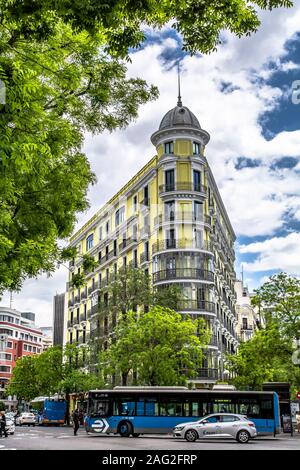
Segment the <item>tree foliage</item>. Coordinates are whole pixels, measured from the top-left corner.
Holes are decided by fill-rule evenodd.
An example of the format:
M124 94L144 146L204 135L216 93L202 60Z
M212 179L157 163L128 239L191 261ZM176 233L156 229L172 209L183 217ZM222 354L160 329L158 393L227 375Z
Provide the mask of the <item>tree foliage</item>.
M29 0L12 0L8 2L1 1L1 7L6 17L18 24L18 29L23 36L40 39L51 34L58 18L70 24L76 29L88 31L92 34L100 30L109 54L125 57L130 47L137 47L145 39L145 26L162 27L168 23L182 35L184 48L193 53L198 51L205 53L214 50L219 43L222 31L227 30L238 36L249 35L257 31L260 24L258 9L265 9L271 10L280 7L291 7L294 3L289 0L196 0L192 2L187 0L142 1L132 0L112 0L108 2L101 0L87 0L83 3L79 0L41 0L33 2Z
M52 272L56 267L56 261L62 257L56 240L68 237L73 231L77 212L88 208L87 188L96 181L88 161L81 149L85 132L97 133L127 126L130 121L136 117L139 105L157 96L157 90L139 79L126 78L126 67L122 61L114 59L104 52L102 35L95 32L93 37L84 31L76 33L70 26L56 19L50 33L45 40L34 40L29 33L26 40L19 31L20 24L3 18L3 12L1 7L2 29L0 40L0 78L6 87L6 103L0 107L0 291L6 288L13 290L19 289L27 276L35 276L43 271ZM40 23L33 23L32 28L38 28ZM64 249L62 259L66 258L67 253Z
M108 349L100 354L100 363L105 374L122 377L122 384L126 385L130 373L136 373L137 383L141 385L172 385L185 384L188 378L196 377L198 368L200 368L203 355L203 348L207 345L210 335L204 324L193 321L189 316L185 317L173 310L161 307L154 307L149 311L139 315L135 312L127 312L125 316L121 318L116 328L113 342Z
M299 280L284 273L280 273L273 276L256 291L252 301L254 306L260 309L260 315L264 314L266 318L266 327L257 331L249 341L240 345L237 355L228 357L229 367L234 375L233 382L240 388L260 389L263 382L284 381L290 382L295 389L300 386L300 366L293 363L293 355L297 347L297 341L299 337L300 306L299 302L300 286Z
M73 392L81 392L88 391L92 385L96 387L102 385L101 378L93 374L87 375L85 371L80 367L83 365L82 360L83 348L78 349L75 345L68 345L63 349L56 346L49 349L39 355L25 356L17 361L8 389L8 393L17 395L20 398L29 401L38 396L49 396L55 393L59 393L63 392L67 395Z
M259 289L255 290L255 295L252 299L252 304L259 309L265 314L267 320L277 321L283 334L292 339L299 340L300 338L300 279L288 275L288 274L281 272L281 273L271 276L269 281L263 284Z

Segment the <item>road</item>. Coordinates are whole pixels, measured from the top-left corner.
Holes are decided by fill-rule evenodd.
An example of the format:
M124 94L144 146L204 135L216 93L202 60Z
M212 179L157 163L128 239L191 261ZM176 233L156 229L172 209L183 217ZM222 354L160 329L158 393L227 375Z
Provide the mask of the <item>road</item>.
M195 443L189 443L183 440L175 439L170 436L151 436L135 438L123 438L114 435L110 436L101 436L87 435L84 429L80 428L77 436L73 436L73 429L68 427L17 427L14 435L7 438L0 439L0 450L113 450L167 450L169 451L214 450L300 450L300 434L292 438L288 435L282 435L274 439L273 437L261 438L252 441L245 445L239 444L232 440L212 440L214 439L198 441Z

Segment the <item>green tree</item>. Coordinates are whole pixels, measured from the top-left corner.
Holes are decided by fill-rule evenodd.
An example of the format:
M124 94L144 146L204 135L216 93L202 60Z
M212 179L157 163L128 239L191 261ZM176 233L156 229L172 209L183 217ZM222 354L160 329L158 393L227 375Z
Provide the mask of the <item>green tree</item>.
M5 411L6 408L4 402L2 401L0 401L0 411Z
M241 344L236 356L228 357L229 368L234 374L233 382L240 388L252 388L260 389L264 381L288 381L295 388L300 387L300 370L299 365L293 363L292 358L300 336L300 280L285 273L280 273L273 276L259 288L255 290L255 295L252 299L252 304L257 307L261 315L265 315L266 327L257 331L250 341Z
M183 316L170 309L159 307L154 307L149 311L139 315L135 312L127 312L126 316L122 317L116 328L114 341L107 350L100 354L100 364L105 374L117 377L121 374L123 386L127 384L129 374L136 371L136 382L141 385L170 385L185 384L188 378L194 378L197 374L197 369L201 367L203 351L209 340L210 334L204 324L198 321L192 321L189 316Z
M157 96L157 90L138 79L126 79L126 68L123 62L109 56L104 50L103 37L97 32L92 36L85 32L75 32L70 26L58 20L54 23L49 36L43 40L26 39L18 35L18 23L6 21L0 39L0 78L6 87L6 103L0 106L0 277L0 293L5 289L17 290L28 276L35 276L44 271L51 272L57 267L56 261L65 259L67 252L59 249L58 240L70 236L74 228L77 212L85 210L89 205L86 196L89 185L96 182L88 161L81 149L85 132L97 133L127 126L132 119L136 118L139 105ZM86 267L91 268L89 260L84 260ZM2 7L0 21L4 21Z
M17 360L16 365L13 370L12 378L7 389L7 393L13 395L17 395L18 398L27 401L29 401L38 396L41 395L38 381L38 377L36 371L36 362L37 356L26 356L22 358Z
M300 279L299 279L282 272L281 273L271 276L269 281L264 283L260 288L255 290L255 295L252 299L252 304L256 307L266 316L266 320L277 321L280 326L282 334L297 341L300 340Z
M256 32L260 24L258 9L266 9L271 10L278 7L291 7L294 3L289 0L195 0L191 2L187 0L166 0L164 2L152 1L122 0L107 1L99 0L86 0L83 5L80 0L41 0L33 2L29 0L6 2L2 0L0 4L3 17L17 24L16 32L26 38L33 37L39 40L51 34L58 18L70 23L74 28L81 30L87 30L92 34L96 31L100 31L110 53L114 55L126 56L129 47L137 47L145 38L145 25L155 27L161 27L169 23L183 36L184 48L194 53L198 51L205 53L212 51L221 41L220 36L223 30L227 30L239 37Z

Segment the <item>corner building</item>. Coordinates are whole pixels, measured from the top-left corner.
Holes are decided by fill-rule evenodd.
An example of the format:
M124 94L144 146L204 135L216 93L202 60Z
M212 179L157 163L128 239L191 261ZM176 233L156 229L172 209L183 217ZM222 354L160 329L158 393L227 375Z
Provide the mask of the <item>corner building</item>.
M236 298L234 288L235 277L234 264L235 257L234 248L235 235L204 152L210 136L200 125L198 119L187 107L183 106L179 97L177 105L164 116L157 131L150 138L158 153L92 218L71 238L70 245L77 247L78 257L70 263L70 281L74 273L80 272L82 255L88 253L96 259L99 266L87 276L87 288L76 290L68 282L68 318L65 341L83 344L98 332L102 338L104 347L116 323L116 318L104 318L100 325L97 316L97 305L112 274L123 265L130 264L141 267L152 275L153 285L162 287L171 283L180 286L183 294L180 311L194 318L203 317L210 326L212 337L196 382L198 387L210 385L226 376L225 353L235 353L238 343L236 331L237 319L235 309Z

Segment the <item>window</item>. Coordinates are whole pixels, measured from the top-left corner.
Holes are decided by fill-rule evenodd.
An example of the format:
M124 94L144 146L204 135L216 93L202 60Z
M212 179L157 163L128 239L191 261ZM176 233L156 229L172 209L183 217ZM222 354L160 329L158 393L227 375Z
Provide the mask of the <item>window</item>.
M109 221L107 221L106 224L106 235L110 234L109 233Z
M27 345L25 343L24 347L24 351L27 351Z
M246 330L247 328L248 330L248 319L244 317L242 319L242 328Z
M194 201L194 220L199 222L203 220L203 204L200 203L196 201Z
M137 204L138 198L137 200L137 195L135 195L133 199L133 211L136 212L137 210Z
M175 201L169 201L165 203L165 220L168 221L174 221L175 217Z
M175 173L174 169L170 169L165 171L165 179L166 191L171 191L175 190Z
M86 251L88 251L93 248L93 234L91 234L87 237L86 242Z
M7 348L11 349L13 345L12 346L12 342L7 342Z
M193 142L193 153L194 155L198 155L202 152L200 152L201 148L200 144L196 142Z
M193 170L193 181L194 191L201 191L201 172L197 170Z
M11 367L9 366L0 366L0 372L9 373L10 373L11 369Z
M125 218L125 206L123 206L116 211L115 216L115 226L117 226L121 223L124 222Z
M174 152L174 148L173 143L171 140L170 142L166 142L164 145L164 153L167 154L173 154Z
M99 241L101 241L103 237L103 230L101 225L99 228Z
M221 416L221 422L226 422L226 423L238 421L241 420L236 416L226 415L222 415L224 416Z

